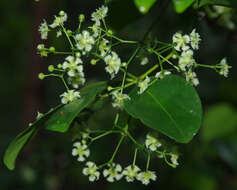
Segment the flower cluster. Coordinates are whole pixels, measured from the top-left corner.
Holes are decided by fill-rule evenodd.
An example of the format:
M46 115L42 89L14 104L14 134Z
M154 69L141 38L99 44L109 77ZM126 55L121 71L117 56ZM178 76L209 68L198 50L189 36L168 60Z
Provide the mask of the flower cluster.
M193 56L193 51L199 49L199 45L200 41L201 41L200 36L196 31L196 29L193 29L191 33L188 36L187 34L183 35L181 34L183 33L178 32L173 35L173 43L175 44L174 48L177 52L177 55L179 51L180 53L180 55L178 55L179 59L178 61L178 65L181 71L183 71L186 77L186 80L195 86L197 86L199 83L197 76L196 78L196 74L193 70L193 68L195 61L195 60Z
M107 27L105 19L109 10L106 6L102 6L91 14L92 25L86 28L82 28L82 24L85 20L85 16L81 14L79 17L79 23L78 27L74 32L66 28L67 15L64 11L60 11L54 19L52 24L48 25L45 19L39 27L39 31L43 40L47 40L49 32L56 30L56 37L64 35L68 42L68 46L71 50L59 51L53 47L48 48L43 44L39 44L37 47L39 54L43 57L53 54L62 56L61 61L55 66L49 65L48 70L49 74L40 73L38 78L43 79L46 77L58 77L63 83L66 90L60 95L62 104L68 104L81 98L83 93L78 88L82 87L86 82L88 58L92 66L99 64L103 65L104 71L108 76L111 85L117 84L120 82L119 86L110 86L98 97L102 98L110 96L112 100L112 106L118 109L113 128L94 132L100 135L93 137L93 131L88 128L87 133L81 133L82 139L73 143L72 156L76 157L77 161L86 163L81 173L87 176L91 182L99 180L102 175L108 182L114 182L120 180L124 177L127 182L133 182L138 179L142 184L147 185L152 181L156 181L157 177L156 172L149 170L149 166L152 155L157 158L162 158L170 166L174 168L179 165L177 153L169 152L164 142L155 137L155 135L147 134L144 143L138 143L128 130L128 122L124 128L119 124L119 112L123 110L126 101L129 101L133 96L126 94L126 88L136 85L137 89L137 93L140 97L144 95L155 82L162 79L171 73L180 72L184 75L186 81L197 87L199 82L194 68L203 67L214 69L221 75L227 77L231 67L227 64L226 58L222 59L220 63L215 65L206 65L198 64L194 57L194 52L199 49L201 38L194 28L190 34L183 34L179 31L173 35L172 44L157 41L155 44L149 44L133 41L123 40L114 35L112 31ZM108 162L102 164L97 166L94 161L88 160L90 155L90 145L96 140L113 133L121 135L121 139L118 144L111 158ZM124 168L119 164L114 162L114 158L124 138L129 138L136 146L133 163ZM138 47L127 61L122 62L118 53L114 51L114 46L125 43L134 44ZM157 63L139 76L129 72L128 65L132 63L144 66L143 68L150 66L150 59L150 54L156 55L159 65ZM147 163L146 168L143 172L136 164L136 155L138 150L147 153ZM138 55L141 48L145 56ZM123 74L122 80L119 74ZM169 64L169 68L165 67Z

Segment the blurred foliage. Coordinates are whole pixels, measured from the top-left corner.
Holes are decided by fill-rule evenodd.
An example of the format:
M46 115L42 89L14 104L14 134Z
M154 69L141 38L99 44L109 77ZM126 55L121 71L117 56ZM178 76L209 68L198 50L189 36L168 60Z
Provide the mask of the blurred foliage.
M90 189L100 188L107 190L134 189L155 189L198 190L237 190L237 128L236 124L237 94L236 86L237 76L236 62L237 36L236 31L230 31L205 15L205 9L201 8L196 12L191 6L182 14L175 14L172 3L164 4L168 1L159 0L152 6L148 6L151 10L144 16L139 11L133 1L121 0L110 1L111 13L110 27L124 39L141 39L153 20L158 16L158 21L153 29L153 36L164 41L171 41L171 35L178 30L189 31L194 27L199 31L203 40L200 48L198 60L203 63L217 63L221 58L226 56L233 67L228 80L218 76L213 72L199 71L201 85L198 89L205 110L202 130L191 143L180 147L181 157L180 166L176 169L170 168L161 162L152 162L152 167L157 169L158 177L158 182L146 187L138 183L127 184L123 181L117 183L109 184L103 180L90 184L87 179L81 173L82 165L71 157L72 136L68 133L66 137L52 132L39 133L33 143L25 149L19 160L19 164L15 172L9 172L1 163L0 174L0 190L33 190ZM7 145L22 127L23 105L23 96L26 90L24 87L28 72L29 61L32 45L32 27L37 27L34 22L33 15L34 9L39 3L31 1L6 1L2 0L0 6L2 17L0 31L1 62L0 67L1 95L1 117L0 148L1 158ZM41 15L42 19L55 14L62 9L66 11L72 19L68 24L76 27L78 13L85 13L88 21L93 10L104 2L90 0L84 1L68 1L64 0L58 1L50 1L50 7L48 15ZM52 81L44 85L43 98L45 103L43 112L54 106L59 102L58 95L62 92L62 88L57 81ZM109 127L112 122L113 110L106 102L102 106L101 111L86 122L91 128ZM107 159L111 152L103 149L105 143L114 148L117 139L108 136L107 141L100 142L93 147L93 156L103 159ZM89 77L101 80L105 78L103 68L96 71L91 67L86 72ZM122 164L127 165L126 161L132 158L133 153L125 151L128 144L124 144L120 159ZM130 48L119 49L122 58L128 57ZM135 122L135 134L142 134L141 126ZM49 39L60 48L65 45L57 39ZM56 60L52 59L46 60L51 64L62 61L63 57ZM136 72L140 72L141 68L137 65ZM138 160L143 164L143 158ZM153 59L149 58L152 64ZM105 105L108 109L103 109ZM143 154L138 156L142 158Z

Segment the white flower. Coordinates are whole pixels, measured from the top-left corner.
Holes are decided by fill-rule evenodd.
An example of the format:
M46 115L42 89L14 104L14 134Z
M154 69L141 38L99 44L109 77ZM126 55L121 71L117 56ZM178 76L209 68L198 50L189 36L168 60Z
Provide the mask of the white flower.
M128 182L132 182L138 177L138 173L140 170L140 168L139 167L135 165L133 166L134 165L130 165L128 166L123 170L122 174L127 177L125 177L127 181Z
M231 68L227 63L227 62L226 58L223 58L220 62L219 64L220 68L219 74L225 76L223 77L228 77L229 69L230 68Z
M195 86L197 86L199 83L199 81L195 72L193 72L190 68L189 71L185 73L186 79L186 81L190 83Z
M100 176L100 174L98 170L98 168L95 163L94 163L90 161L89 160L86 164L87 167L83 169L83 174L87 176L89 176L89 181L93 182L94 181L98 180Z
M108 178L107 179L107 181L112 182L114 182L116 180L120 180L122 177L123 176L121 172L122 172L122 167L118 164L113 163L109 165L109 168L104 170L103 173L104 177Z
M121 65L121 61L117 54L115 52L111 52L111 54L107 55L104 59L105 62L107 66L105 68L106 72L107 72L111 75L111 79L118 73Z
M57 30L56 36L57 38L61 36L62 36L62 31L60 29L58 32Z
M188 35L183 35L179 32L178 32L174 34L173 37L173 43L175 43L175 47L174 47L177 51L181 51L181 50L185 51L189 49L188 43L190 42L190 39Z
M59 26L65 24L63 23L67 21L67 15L64 11L60 11L59 14L59 16L55 16L54 22L50 25L48 25L52 28L55 28Z
M80 98L80 93L77 91L72 90L68 90L68 91L63 93L63 94L60 95L62 104L66 104L71 102L79 98Z
M110 49L110 47L108 45L109 41L105 39L101 39L103 40L101 41L99 46L100 54L100 55L104 57L108 52Z
M95 23L94 25L91 26L93 27L88 27L91 29L93 33L93 35L91 35L95 38L99 36L100 29L99 26L98 27Z
M191 46L194 50L198 50L199 48L199 42L201 41L200 36L196 31L196 29L193 29L191 33L190 34L190 40Z
M172 73L169 71L159 71L161 72L157 72L155 76L155 78L159 79L163 79L166 75L170 75Z
M149 171L139 173L137 179L141 181L144 185L148 185L150 183L150 179L151 180L155 181L157 177L154 171L151 171L147 170Z
M130 100L130 97L126 94L122 94L120 91L116 90L117 91L113 91L112 94L111 92L113 101L112 106L116 108L123 109L124 105L124 101L126 100Z
M172 164L177 165L175 166L179 165L178 160L177 162L178 158L178 155L176 154L172 154L171 156L171 160Z
M94 21L97 26L100 26L100 21L106 17L107 16L108 8L109 7L103 6L102 7L98 9L94 12L92 13L91 18L92 16L91 20Z
M81 85L84 85L86 80L85 81L84 73L82 72L78 73L76 73L75 76L71 77L68 78L68 83L74 88L78 88L80 84Z
M148 134L147 133L145 144L146 147L152 151L156 151L158 147L159 148L162 144L158 141L159 140L154 137Z
M41 23L41 25L39 27L38 31L39 31L41 35L41 39L46 40L48 36L48 32L50 31L48 27L47 23L44 19L43 23Z
M44 114L43 114L39 112L37 112L37 115L36 120L38 120L42 118Z
M179 58L179 63L178 61L179 66L182 71L186 71L186 67L188 67L192 66L193 62L194 64L193 51L191 50L186 50L188 51L183 51L180 57Z
M62 66L63 69L69 71L67 72L68 76L73 77L75 77L77 73L78 74L83 77L84 77L83 68L84 67L80 64L82 64L82 60L80 58L76 58L72 56L67 56L69 57L66 57L65 61Z
M144 57L141 61L141 63L139 63L143 66L146 65L149 61L147 57Z
M138 85L139 89L140 88L138 92L138 94L142 94L148 87L149 86L150 78L147 76L144 80L139 82Z
M77 34L75 37L75 38L77 42L76 46L77 48L78 49L84 52L82 53L85 54L87 52L91 51L92 47L92 46L95 42L94 38L91 35L90 37L90 33L88 31L84 30L81 34Z
M83 144L79 142L77 142L73 144L72 155L74 156L78 156L78 159L76 159L80 162L86 161L84 160L86 159L84 158L89 157L90 153L90 151L87 146L86 144Z

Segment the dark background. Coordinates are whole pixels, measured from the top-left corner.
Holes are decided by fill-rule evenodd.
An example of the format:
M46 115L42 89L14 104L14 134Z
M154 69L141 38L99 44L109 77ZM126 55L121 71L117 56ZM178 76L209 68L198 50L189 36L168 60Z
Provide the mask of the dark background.
M42 131L24 151L18 160L16 170L10 172L1 161L0 170L0 190L14 190L43 189L47 190L76 189L91 189L98 188L111 190L128 189L145 189L207 190L237 190L237 113L236 109L237 103L236 77L237 71L236 67L237 53L237 33L219 25L215 21L202 16L191 8L183 14L179 15L174 12L172 4L167 1L155 5L147 15L143 16L137 10L132 1L120 0L111 5L109 21L111 27L121 38L133 40L140 40L155 18L158 16L158 22L153 26L152 35L165 42L171 42L171 38L174 32L181 30L188 33L195 27L201 35L202 41L200 49L197 54L199 62L203 64L216 64L225 56L232 67L228 78L220 77L215 71L203 69L197 72L201 84L197 88L204 107L204 123L199 133L189 144L179 145L179 149L181 153L180 166L176 169L172 169L161 160L153 160L151 169L157 171L158 180L147 187L143 186L139 182L128 184L124 180L111 184L103 180L89 185L87 177L81 175L82 164L71 157L71 139L69 134L59 134ZM63 60L62 58L49 57L48 59L42 58L36 53L36 47L40 42L38 31L38 26L44 18L51 23L53 16L62 10L68 13L69 19L67 27L77 28L77 17L80 13L84 13L88 21L91 13L104 2L103 1L87 0L56 1L56 0L36 2L32 1L10 1L2 0L0 4L1 23L0 30L0 78L1 88L0 92L1 98L0 154L1 158L10 141L30 122L34 121L38 111L45 112L59 103L59 95L64 91L61 83L55 79L40 81L37 77L38 73L46 71L49 64L57 64ZM105 79L104 69L97 71L90 66L86 71L88 77L95 79ZM113 150L101 151L105 141L97 144L93 151L94 157L103 158ZM103 124L105 119L108 126L111 121L107 119L113 114L109 111L102 110L100 115L96 116L97 125ZM122 161L127 160L131 155L130 150L124 146L120 156ZM63 42L51 36L48 44L64 48ZM121 57L125 59L131 54L131 48L125 47L120 52ZM140 163L145 165L143 158ZM211 109L213 115L208 114ZM206 123L210 129L206 130ZM135 68L138 73L140 68Z

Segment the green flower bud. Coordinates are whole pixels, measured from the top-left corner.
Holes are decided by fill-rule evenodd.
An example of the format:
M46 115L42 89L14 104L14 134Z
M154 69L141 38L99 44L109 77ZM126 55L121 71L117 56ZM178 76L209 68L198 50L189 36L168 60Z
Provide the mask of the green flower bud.
M38 77L41 81L42 80L45 78L45 75L42 73L39 73Z
M113 35L113 31L112 30L108 30L107 34L110 36Z
M49 72L53 72L54 70L54 66L53 65L49 65L48 70Z
M70 30L68 30L66 31L69 36L72 35L72 31Z
M55 48L54 47L50 47L49 50L51 52L55 52Z
M60 70L62 68L62 64L58 64L57 66Z
M107 89L109 91L113 90L114 88L110 86L108 86Z
M60 11L59 14L60 16L64 16L65 14L65 12L64 11Z
M98 60L94 59L92 59L91 62L92 65L96 65L96 64Z
M79 21L82 22L85 20L85 15L84 14L80 14L79 17Z

